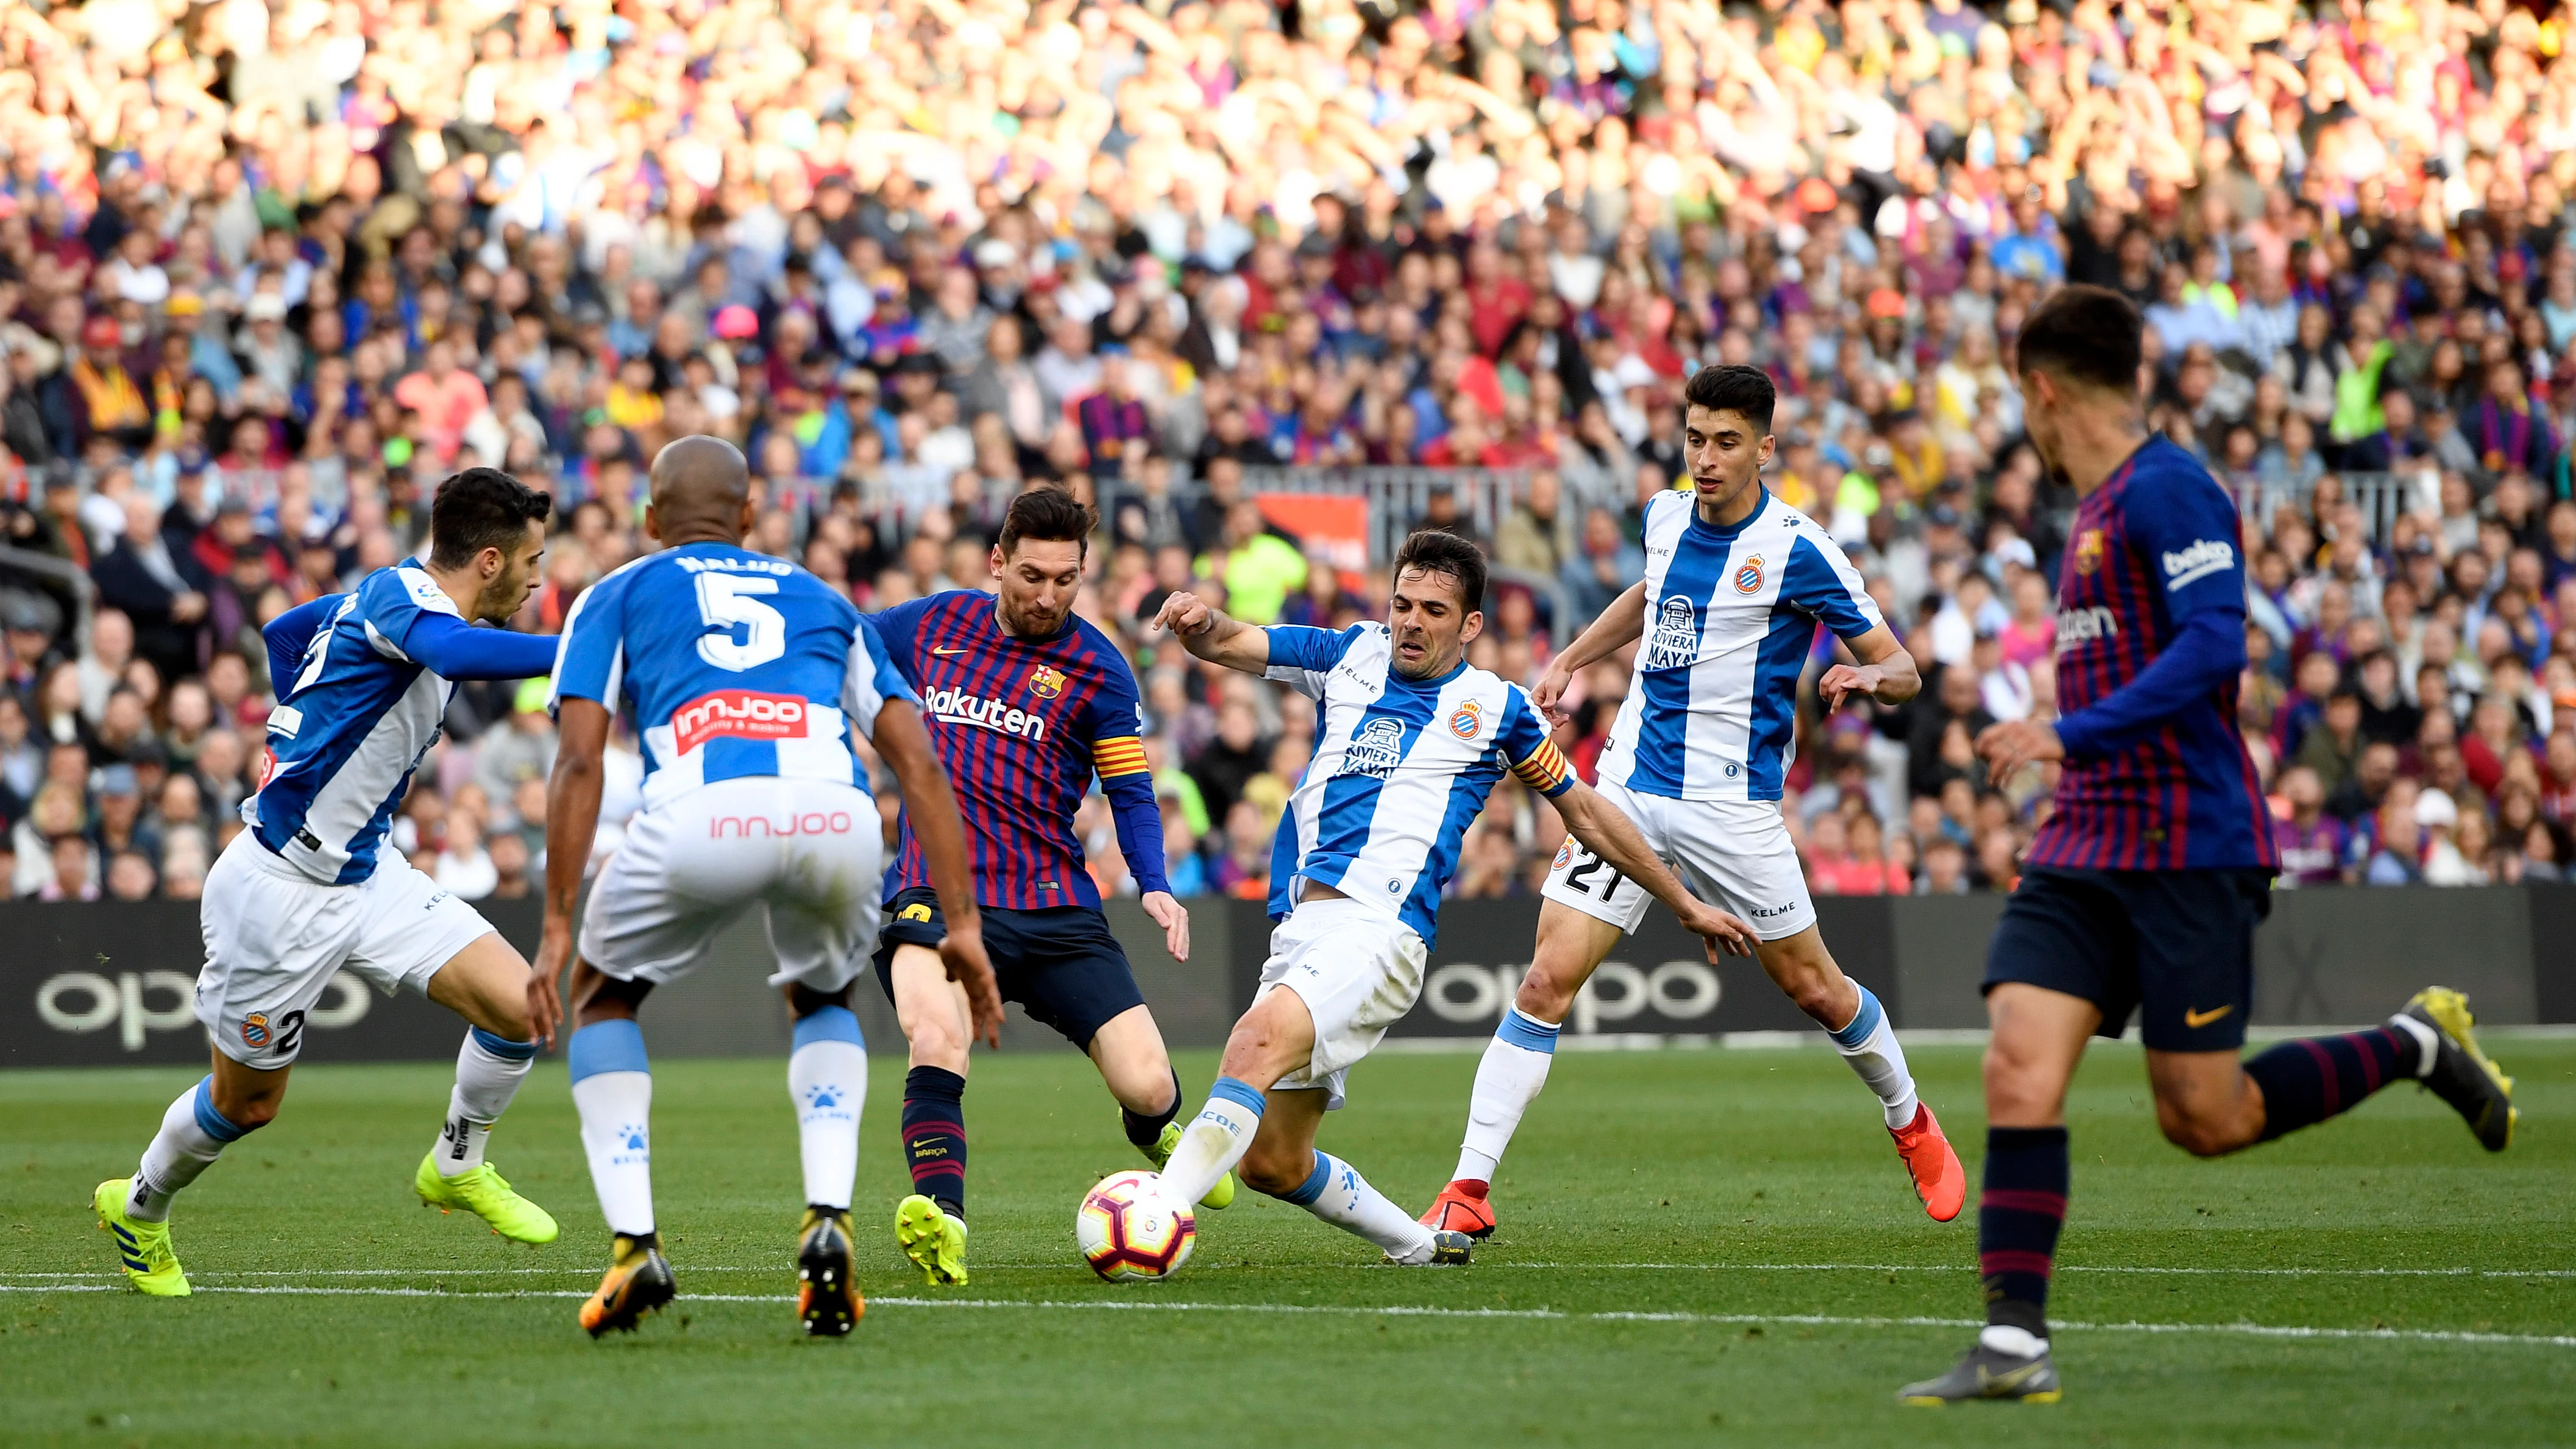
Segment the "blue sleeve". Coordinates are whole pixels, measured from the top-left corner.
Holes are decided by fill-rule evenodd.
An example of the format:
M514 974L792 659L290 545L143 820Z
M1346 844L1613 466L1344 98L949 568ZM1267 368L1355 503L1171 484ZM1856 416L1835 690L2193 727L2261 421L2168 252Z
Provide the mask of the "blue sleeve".
M1168 893L1170 889L1165 870L1164 843L1158 804L1149 773L1131 773L1101 780L1102 790L1111 807L1116 835L1129 871L1142 894Z
M499 629L480 629L452 615L422 612L401 644L408 657L449 680L515 680L545 677L551 672L557 651L558 640Z
M1565 794L1575 780L1568 761L1552 740L1550 729L1530 703L1524 691L1518 685L1508 685L1502 724L1496 735L1496 744L1516 776L1528 787L1551 798Z
M1838 639L1854 640L1881 626L1883 620L1858 571L1830 540L1800 535L1793 539L1780 584L1779 600L1824 623Z
M1124 857L1141 893L1168 892L1159 806L1142 740L1145 721L1132 671L1115 644L1087 625L1083 626L1105 676L1086 708L1082 722L1101 790L1111 806L1115 831Z
M271 692L282 701L291 691L292 683L314 641L346 596L332 593L286 611L263 628L263 637L268 657Z
M2241 526L2233 503L2210 477L2199 473L2158 489L2133 484L2123 505L2126 530L2145 561L2152 586L2162 590L2174 628L2168 647L2129 683L2055 725L2069 759L2092 758L2128 746L2218 690L2245 668L2245 577L2238 543Z
M1306 626L1274 625L1265 627L1269 653L1265 678L1290 685L1311 697L1321 698L1325 679L1370 624L1358 624L1340 632Z
M548 699L548 713L557 713L564 698L587 699L604 705L613 713L617 710L624 682L623 631L623 601L630 576L620 572L599 581L579 595L565 618Z
M867 616L856 617L851 649L845 671L841 708L850 723L871 741L878 712L888 701L900 701L919 706L919 698L890 662L883 639Z
M907 681L917 681L920 676L915 660L914 645L922 619L929 607L930 599L915 599L895 606L865 618L872 623L888 660L899 675Z

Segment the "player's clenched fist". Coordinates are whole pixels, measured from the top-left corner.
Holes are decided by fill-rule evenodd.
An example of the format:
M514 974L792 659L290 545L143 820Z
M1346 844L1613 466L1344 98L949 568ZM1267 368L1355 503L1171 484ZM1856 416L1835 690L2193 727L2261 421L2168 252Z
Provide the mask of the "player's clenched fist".
M1167 596L1152 623L1152 627L1167 630L1178 636L1189 637L1207 632L1215 624L1215 612L1201 599L1191 592L1177 591Z

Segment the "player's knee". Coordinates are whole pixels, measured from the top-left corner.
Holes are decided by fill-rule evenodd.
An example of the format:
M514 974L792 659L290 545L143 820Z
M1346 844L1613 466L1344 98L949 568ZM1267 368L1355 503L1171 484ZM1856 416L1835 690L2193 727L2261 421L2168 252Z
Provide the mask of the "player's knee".
M1524 976L1515 996L1514 1007L1525 1016L1552 1023L1560 1023L1564 1020L1579 989L1579 982L1568 979L1567 974L1549 969L1550 964L1543 961L1533 963Z
M2209 1158L2229 1154L2244 1146L2247 1139L2234 1123L2219 1115L2196 1109L2192 1104L2159 1099L2156 1107L2159 1127L2169 1142L2196 1157Z
M1256 1191L1272 1197L1282 1197L1299 1189L1312 1172L1311 1153L1280 1147L1266 1147L1257 1142L1238 1165L1237 1172L1243 1183Z
M952 1022L936 1018L915 1023L907 1035L912 1061L915 1065L937 1066L961 1072L968 1053L967 1036Z
M1999 1043L1990 1045L1983 1062L1983 1085L1990 1118L2002 1125L2024 1125L2055 1120L2062 1088L2048 1079L2037 1063L2020 1056Z

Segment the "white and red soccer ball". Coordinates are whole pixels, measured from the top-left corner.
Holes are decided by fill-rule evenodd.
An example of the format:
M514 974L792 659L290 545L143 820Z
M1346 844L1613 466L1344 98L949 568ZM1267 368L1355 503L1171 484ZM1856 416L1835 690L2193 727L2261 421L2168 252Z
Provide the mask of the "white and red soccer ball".
M1085 1195L1077 1215L1077 1242L1086 1260L1099 1277L1112 1282L1156 1281L1174 1274L1188 1261L1195 1244L1195 1218L1190 1206L1175 1201L1156 1172L1136 1170L1117 1173L1099 1182Z

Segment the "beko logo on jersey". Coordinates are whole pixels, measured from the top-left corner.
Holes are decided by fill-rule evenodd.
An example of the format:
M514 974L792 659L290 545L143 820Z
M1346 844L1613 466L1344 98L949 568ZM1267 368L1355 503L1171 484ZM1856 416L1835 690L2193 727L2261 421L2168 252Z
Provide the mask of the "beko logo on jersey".
M946 723L968 725L1027 740L1043 742L1046 732L1046 721L1042 716L1011 706L1000 700L969 694L959 689L934 689L925 697L925 706L932 717Z
M2204 578L2233 568L2235 561L2235 550L2230 542L2218 539L2197 540L2180 551L2166 551L2161 555L2169 593Z
M710 693L679 707L670 718L677 752L684 754L713 738L734 737L771 740L807 737L808 702L800 697L735 690Z
M2117 636L2119 631L2116 616L2106 607L2096 605L2060 610L2056 617L2053 653L2061 655L2073 647Z
M764 558L739 559L728 557L708 557L680 556L674 560L680 568L691 573L716 572L762 574L784 577L793 572L794 566L786 561Z

